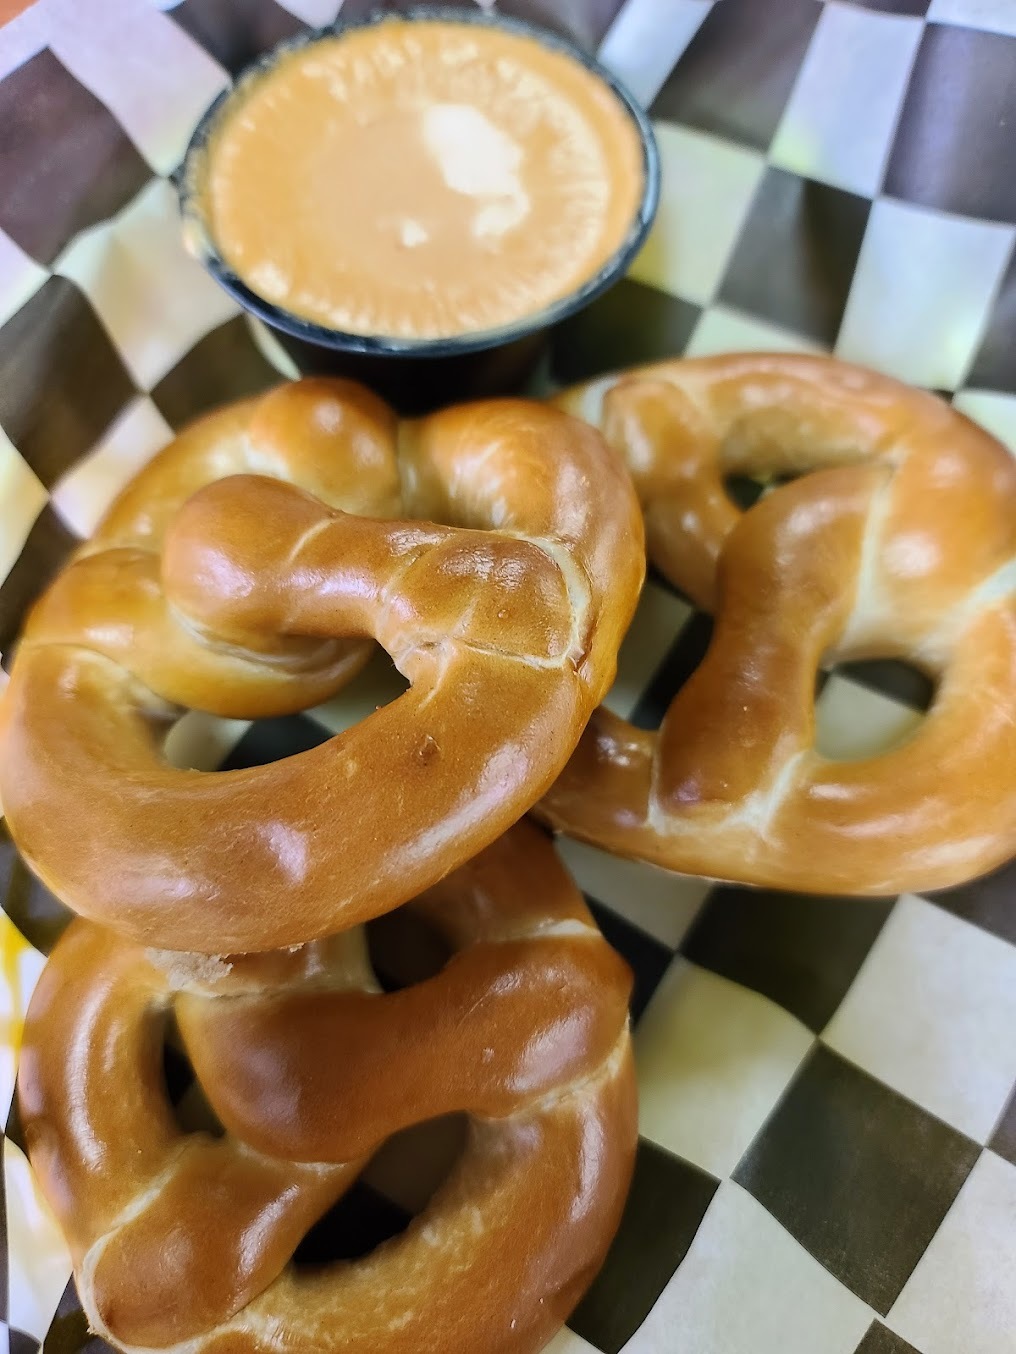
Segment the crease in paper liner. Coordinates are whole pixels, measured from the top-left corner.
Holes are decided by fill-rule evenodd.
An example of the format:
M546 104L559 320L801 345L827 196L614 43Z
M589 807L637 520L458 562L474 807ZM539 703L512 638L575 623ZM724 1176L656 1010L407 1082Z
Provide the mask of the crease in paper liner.
M0 1110L6 1119L12 1103L18 1057L20 1052L24 1021L31 995L47 960L26 940L5 912L0 912Z
M55 1218L44 1200L25 1154L8 1138L4 1138L3 1151L9 1267L8 1282L9 1297L8 1324L41 1340L45 1336L71 1271L71 1261ZM46 959L28 943L5 913L0 913L0 1101L6 1117L13 1098L16 1069L28 1004Z
M57 1223L39 1189L27 1158L8 1138L4 1144L4 1159L9 1257L9 1300L8 1325L41 1340L45 1337L72 1271L71 1261Z

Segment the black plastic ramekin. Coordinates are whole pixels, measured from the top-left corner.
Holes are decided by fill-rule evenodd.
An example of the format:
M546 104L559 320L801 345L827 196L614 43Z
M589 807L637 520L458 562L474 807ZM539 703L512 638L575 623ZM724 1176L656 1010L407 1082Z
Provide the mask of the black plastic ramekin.
M247 310L267 324L302 373L341 375L364 382L404 414L424 412L459 400L517 392L529 378L543 353L550 327L591 303L622 276L647 235L658 207L660 180L659 154L648 117L620 82L593 58L559 35L532 24L478 10L424 5L394 12L380 11L360 20L309 31L284 42L245 68L211 105L195 129L178 177L185 242L219 284ZM201 209L200 174L208 141L233 98L263 76L286 53L353 28L376 24L392 18L424 22L435 20L482 25L529 37L580 62L609 87L635 124L642 145L644 177L642 199L624 241L603 267L574 292L510 326L431 339L395 338L347 333L309 321L269 302L251 289L223 260Z

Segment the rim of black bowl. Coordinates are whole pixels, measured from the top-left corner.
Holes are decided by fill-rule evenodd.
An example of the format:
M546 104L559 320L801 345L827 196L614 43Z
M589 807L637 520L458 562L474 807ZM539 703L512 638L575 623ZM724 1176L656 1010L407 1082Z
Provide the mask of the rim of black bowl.
M560 34L524 20L475 9L461 9L445 5L415 5L402 10L375 10L364 17L311 29L285 40L243 68L206 110L193 133L176 176L182 217L188 244L218 283L240 304L271 327L312 344L351 353L411 357L445 357L499 347L552 326L588 305L620 278L646 238L657 211L660 192L660 164L657 144L648 116L623 84L594 58ZM264 76L284 55L347 31L376 25L389 20L443 21L489 27L520 34L577 60L610 87L635 124L641 141L644 182L640 205L623 243L599 270L577 290L525 318L497 328L437 338L405 338L352 333L324 326L276 305L252 290L221 257L199 204L201 161L220 114L235 95Z

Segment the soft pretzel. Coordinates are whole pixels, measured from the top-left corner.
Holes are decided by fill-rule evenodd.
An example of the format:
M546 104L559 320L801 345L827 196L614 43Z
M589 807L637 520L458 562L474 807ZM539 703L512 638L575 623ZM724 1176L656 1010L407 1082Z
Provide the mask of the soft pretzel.
M51 640L105 653L144 681L152 680L164 700L228 717L257 718L295 712L330 698L366 661L373 645L361 640L262 640L261 651L233 652L197 633L162 603L159 565L167 531L184 504L196 491L227 476L258 473L297 486L334 508L369 517L394 517L402 512L394 414L370 392L353 384L305 380L225 407L192 423L129 482L110 507L91 538L82 544L41 608Z
M0 792L12 836L29 864L68 906L145 944L212 953L271 949L314 939L391 909L418 893L497 837L550 786L613 678L617 649L634 607L644 570L641 517L630 481L596 432L556 410L525 401L495 401L453 409L398 428L384 405L346 382L305 381L211 417L167 450L117 501L92 544L56 580L29 618L0 714ZM322 746L270 766L211 774L174 769L160 752L168 725L186 705L241 718L303 707L333 690L356 660L335 643L367 635L380 641L412 686L401 698ZM205 481L241 467L263 474ZM404 515L433 521L390 520L396 501Z
M31 1162L69 1243L82 1305L94 1330L121 1350L152 1347L187 1354L289 1354L309 1350L362 1354L534 1354L550 1339L595 1274L618 1222L633 1164L638 1124L626 1009L631 974L601 936L543 833L525 822L411 906L442 932L455 953L438 976L389 994L378 993L360 928L300 950L224 961L145 951L89 922L75 921L58 944L31 1000L20 1063L20 1107ZM466 1148L452 1174L407 1231L362 1259L299 1270L289 1262L305 1232L347 1190L374 1149L397 1129L454 1110L470 1114ZM162 1028L171 1009L206 1097L226 1130L219 1139L178 1128L162 1081Z
M649 557L671 582L717 616L707 657L675 698L658 733L642 731L600 708L539 813L553 827L613 851L679 871L773 887L871 895L951 886L1001 863L1016 851L1016 462L996 440L935 397L833 359L749 354L659 364L568 391L560 403L600 426L631 469L646 517ZM927 716L907 742L883 755L846 762L825 760L814 748L814 684L819 665L839 659L903 657L936 679L936 695ZM725 475L806 476L777 490L742 516L724 492Z

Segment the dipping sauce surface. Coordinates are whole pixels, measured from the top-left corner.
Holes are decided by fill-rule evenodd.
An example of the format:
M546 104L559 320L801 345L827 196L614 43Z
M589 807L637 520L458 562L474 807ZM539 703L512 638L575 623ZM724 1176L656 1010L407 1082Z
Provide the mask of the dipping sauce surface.
M284 55L226 105L211 137L199 200L214 244L228 264L257 294L297 315L352 334L425 339L495 329L532 315L583 286L618 251L633 226L644 192L643 150L637 124L611 89L576 60L511 31L463 22L392 19L324 38Z

